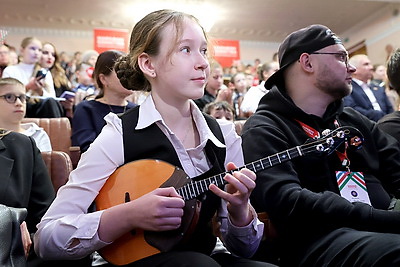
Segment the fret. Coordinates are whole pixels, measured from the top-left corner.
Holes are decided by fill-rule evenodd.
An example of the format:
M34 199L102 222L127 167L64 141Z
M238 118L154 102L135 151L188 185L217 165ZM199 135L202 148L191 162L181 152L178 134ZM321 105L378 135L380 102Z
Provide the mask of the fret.
M296 146L296 148L298 152L299 156L302 156L302 153L299 146Z
M278 160L280 164L281 162L281 161L279 157L279 154L277 152L276 157Z
M188 191L190 191L190 196L192 199L195 195L196 197L196 193L194 185L195 187L195 183L190 183L190 185L189 189L192 189Z
M196 188L197 192L196 190L197 194L200 194L200 190L199 189L198 184L199 183L195 182Z
M273 165L271 161L271 157L268 157L269 163L272 168Z
M206 191L205 190L203 187L203 183L202 182L198 182L200 185L202 192Z
M183 188L185 193L184 193L187 199L190 199L189 190L188 192L187 186L184 186Z

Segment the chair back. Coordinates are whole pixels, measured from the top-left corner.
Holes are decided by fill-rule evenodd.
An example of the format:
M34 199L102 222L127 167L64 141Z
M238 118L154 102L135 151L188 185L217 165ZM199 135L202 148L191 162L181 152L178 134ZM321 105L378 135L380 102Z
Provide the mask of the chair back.
M34 122L40 127L44 129L49 136L52 147L53 150L58 151L62 151L70 154L71 140L71 125L69 119L65 117L59 118L24 118L22 123L30 122Z
M67 182L70 173L73 169L72 163L70 158L68 154L62 151L49 151L45 152L41 152L44 161L48 170L55 192L57 192L59 188Z

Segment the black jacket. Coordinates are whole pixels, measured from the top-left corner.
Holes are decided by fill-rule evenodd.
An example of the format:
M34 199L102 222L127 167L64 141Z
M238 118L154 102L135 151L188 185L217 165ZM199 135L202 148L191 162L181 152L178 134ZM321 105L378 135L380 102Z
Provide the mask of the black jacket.
M55 195L51 180L48 171L39 151L33 139L18 133L12 132L0 139L0 203L11 207L22 208L26 208L28 212L26 219L27 226L32 240L33 235L36 231L36 226L39 222L53 200ZM34 253L32 244L30 254L28 260L27 266L41 266L42 262Z
M375 123L351 108L343 108L342 100L330 104L322 118L313 115L307 114L297 107L283 89L274 88L261 99L258 109L254 115L248 119L244 126L242 135L245 160L248 163L296 146L304 144L309 137L302 128L298 120L321 132L325 129L335 129L335 119L342 126L353 126L361 131L365 139L363 147L356 151L348 151L351 171L360 171L364 173L370 199L373 207L362 203L352 203L341 197L336 180L335 171L344 170L335 152L328 156L314 155L300 157L257 173L256 187L252 194L251 199L253 206L259 211L267 211L278 232L279 238L284 246L285 255L289 258L297 253L302 253L313 240L335 229L345 227L371 231L400 233L400 213L386 211L392 196L400 197L400 148L395 139L383 133L377 128Z

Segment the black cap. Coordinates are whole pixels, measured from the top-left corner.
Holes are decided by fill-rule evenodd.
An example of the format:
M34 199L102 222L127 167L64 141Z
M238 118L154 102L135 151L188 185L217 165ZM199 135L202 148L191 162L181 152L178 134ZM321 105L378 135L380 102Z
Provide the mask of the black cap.
M342 44L341 40L333 33L330 29L323 25L314 24L307 27L294 32L287 36L280 46L278 51L278 55L280 67L281 68L266 80L265 84L265 88L270 89L274 85L283 80L283 73L284 69L299 59L302 53L311 53L319 50L325 47L336 44Z

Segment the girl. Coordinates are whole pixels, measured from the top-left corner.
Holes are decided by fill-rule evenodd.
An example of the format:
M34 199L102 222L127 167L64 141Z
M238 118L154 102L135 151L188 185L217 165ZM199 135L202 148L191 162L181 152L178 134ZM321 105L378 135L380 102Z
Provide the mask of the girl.
M84 101L78 104L74 113L75 115L72 122L73 127L72 138L72 144L75 146L80 146L81 152L86 151L89 146L98 135L105 124L104 117L110 112L116 113L116 114L125 112L136 105L126 100L133 92L123 87L120 82L113 68L116 60L123 55L121 52L115 51L108 51L101 53L97 60L94 70L94 77L97 87L100 91L94 100Z
M22 62L16 65L9 66L3 71L2 78L9 77L15 78L24 84L26 91L26 93L32 100L27 102L27 117L39 117L44 118L57 117L61 117L62 111L61 105L54 99L55 95L53 80L51 73L49 71L44 77L36 77L39 69L40 69L39 65L36 65L40 60L42 52L42 45L41 41L34 37L26 37L21 43L21 48Z
M129 54L116 63L115 69L123 86L133 90L146 90L151 92L148 98L140 105L119 116L111 113L105 117L107 124L82 157L77 168L73 171L67 184L59 190L56 199L39 225L35 240L35 249L43 258L79 258L110 244L123 235L133 236L145 229L146 237L163 233L168 235L182 228L185 203L183 198L174 187L153 188L143 195L131 200L129 191L122 196L126 202L95 212L87 213L88 208L99 194L99 190L111 179L110 175L123 164L139 163L141 159L152 159L153 165L141 167L140 171L156 171L156 160L167 162L184 170L189 177L195 179L202 174L206 177L219 173L225 169L232 170L243 163L241 140L236 134L231 122L219 125L214 119L203 115L191 99L197 99L202 96L209 72L207 53L208 40L203 29L194 17L183 13L169 10L151 12L135 25L132 32ZM135 260L130 266L234 266L242 261L248 266L265 265L224 253L218 253L211 257L216 241L211 228L211 220L216 211L222 238L227 248L236 255L249 257L255 252L261 238L263 224L257 220L257 216L249 203L249 196L255 185L255 174L248 169L244 168L222 176L228 184L225 191L214 184L209 185L209 191L201 195L202 204L197 224L184 244L179 243L170 250ZM149 184L156 178L149 174L135 175L129 174L130 180ZM141 247L135 246L129 253L139 251ZM172 240L168 239L163 245L170 245Z
M40 65L41 67L49 70L53 78L53 83L56 97L60 97L64 91L71 91L70 83L65 73L65 70L61 66L57 52L55 47L52 43L46 42L43 43L42 54L40 61ZM66 100L59 101L64 110L64 115L70 119L73 117L73 113L74 97L64 99Z
M14 78L2 78L0 81L0 97L2 98L0 101L0 128L6 129L24 134L31 137L35 140L36 144L40 151L51 151L52 149L50 139L46 132L35 123L21 123L26 113L26 99L25 88L23 84Z

